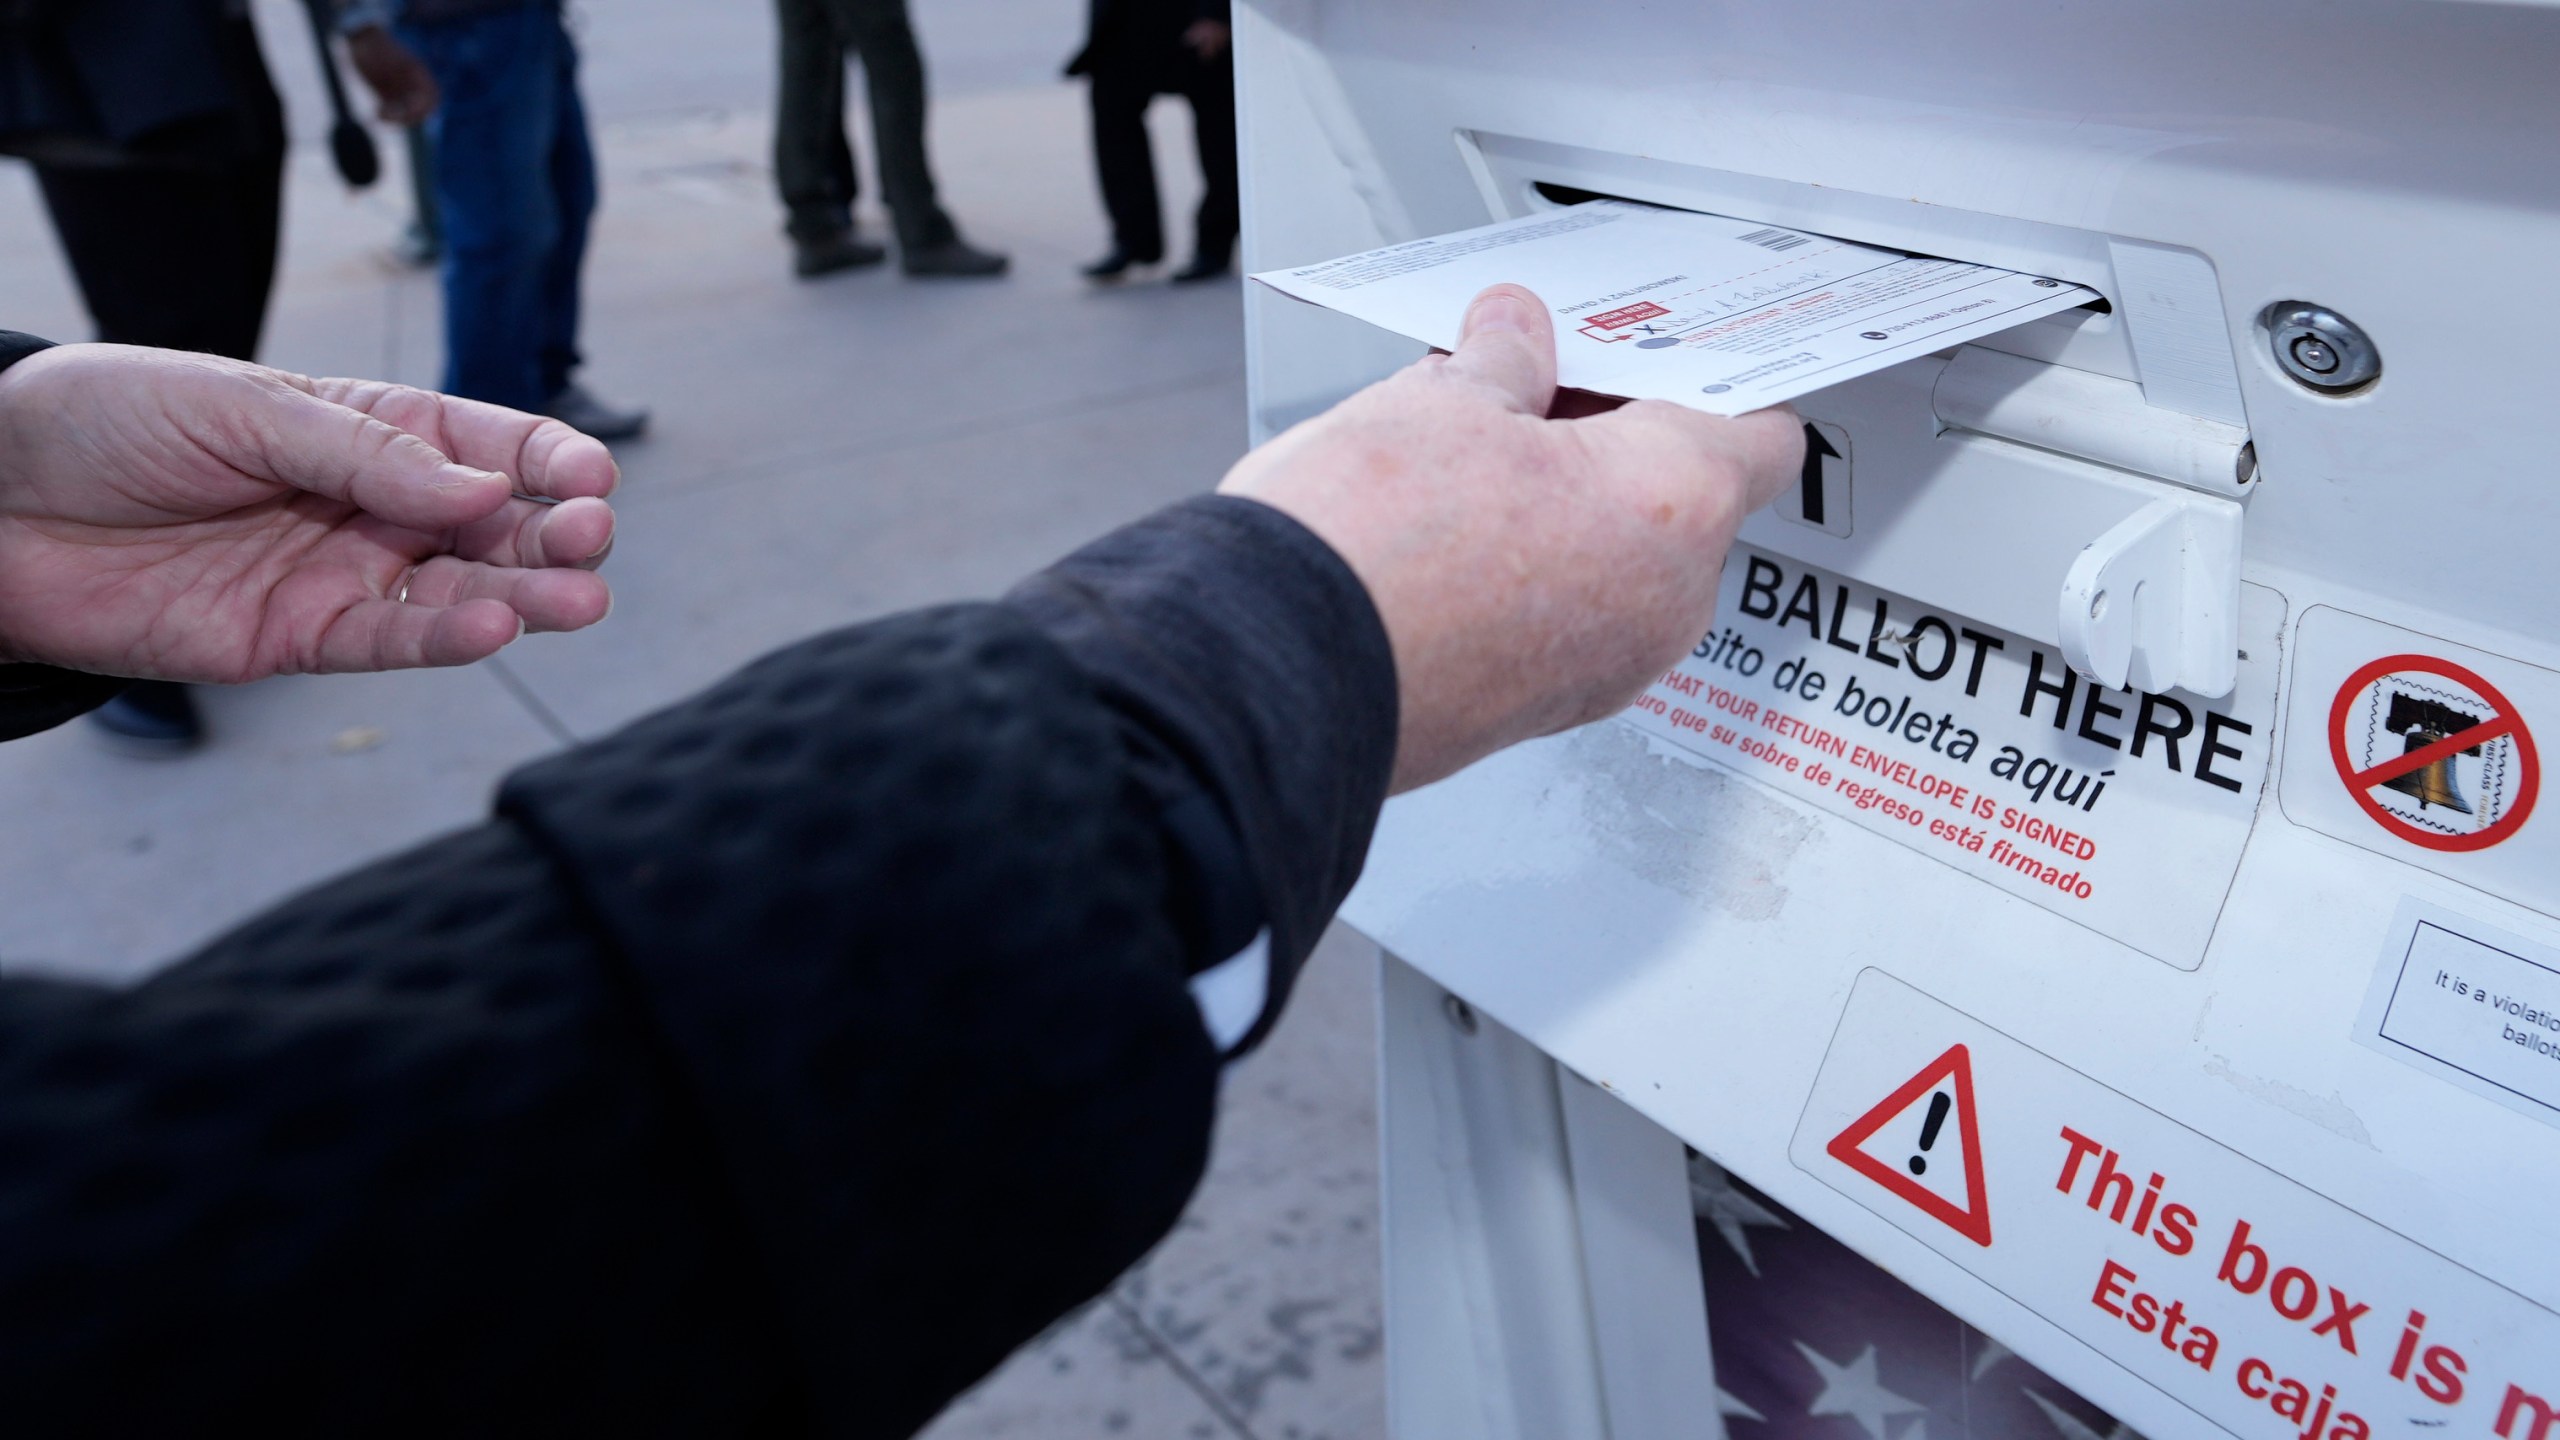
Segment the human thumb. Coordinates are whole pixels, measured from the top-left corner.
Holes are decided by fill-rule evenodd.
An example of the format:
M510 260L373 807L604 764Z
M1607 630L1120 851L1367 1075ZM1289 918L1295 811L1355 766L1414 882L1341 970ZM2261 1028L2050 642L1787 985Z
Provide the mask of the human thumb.
M1770 503L1798 480L1807 440L1807 425L1792 407L1783 404L1733 418L1726 426L1726 438L1741 466L1749 491L1747 505L1753 511Z
M1476 383L1494 392L1506 409L1534 416L1546 416L1556 388L1555 340L1552 319L1543 301L1523 286L1502 284L1487 288L1474 299L1462 321L1459 341L1441 368L1444 374Z

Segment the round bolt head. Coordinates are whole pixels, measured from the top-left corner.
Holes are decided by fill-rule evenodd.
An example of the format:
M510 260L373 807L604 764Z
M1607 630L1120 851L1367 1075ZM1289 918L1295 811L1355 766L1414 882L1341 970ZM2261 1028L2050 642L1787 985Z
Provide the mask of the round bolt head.
M2304 336L2293 342L2292 355L2304 368L2323 375L2334 374L2340 362L2336 351L2327 342L2312 336Z

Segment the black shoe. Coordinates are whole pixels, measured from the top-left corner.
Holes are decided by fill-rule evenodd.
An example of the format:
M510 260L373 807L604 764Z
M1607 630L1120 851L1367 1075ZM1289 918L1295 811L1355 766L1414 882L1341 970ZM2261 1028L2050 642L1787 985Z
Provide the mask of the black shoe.
M203 744L204 734L198 713L185 684L162 681L137 681L89 716L93 725L112 746L141 756L174 757L194 751Z
M1183 267L1168 277L1171 284L1197 284L1226 277L1230 272L1230 266L1225 259L1202 255L1196 257Z
M1087 279L1096 283L1112 283L1124 279L1132 269L1157 263L1161 260L1161 255L1138 257L1116 247L1100 260L1081 267L1081 274Z
M651 412L645 407L616 408L601 400L581 385L572 382L550 400L543 412L598 440L609 442L639 438L646 432Z
M923 278L942 277L990 277L1004 274L1009 268L1009 258L1003 254L980 250L955 238L938 244L906 250L901 253L902 269L907 276Z
M859 239L855 232L850 228L811 238L794 237L794 274L800 278L807 279L847 270L868 267L882 263L888 255L885 247Z

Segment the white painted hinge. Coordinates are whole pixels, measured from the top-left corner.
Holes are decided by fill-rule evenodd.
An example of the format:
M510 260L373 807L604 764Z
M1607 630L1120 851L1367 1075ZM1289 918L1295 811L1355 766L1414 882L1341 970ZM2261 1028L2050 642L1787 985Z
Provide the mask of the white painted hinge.
M2229 694L2237 680L2240 506L2200 494L2166 493L2112 527L2082 550L2066 575L2059 603L2059 647L2067 663L2085 678L2111 687L2153 691L2181 689L2209 698Z

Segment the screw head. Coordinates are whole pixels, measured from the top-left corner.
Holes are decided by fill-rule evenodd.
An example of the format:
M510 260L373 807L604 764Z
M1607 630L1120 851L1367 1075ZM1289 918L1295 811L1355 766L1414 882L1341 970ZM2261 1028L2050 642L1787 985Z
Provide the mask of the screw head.
M2304 368L2323 375L2334 374L2340 361L2335 349L2326 342L2314 336L2304 336L2295 340L2291 352L2295 360Z

